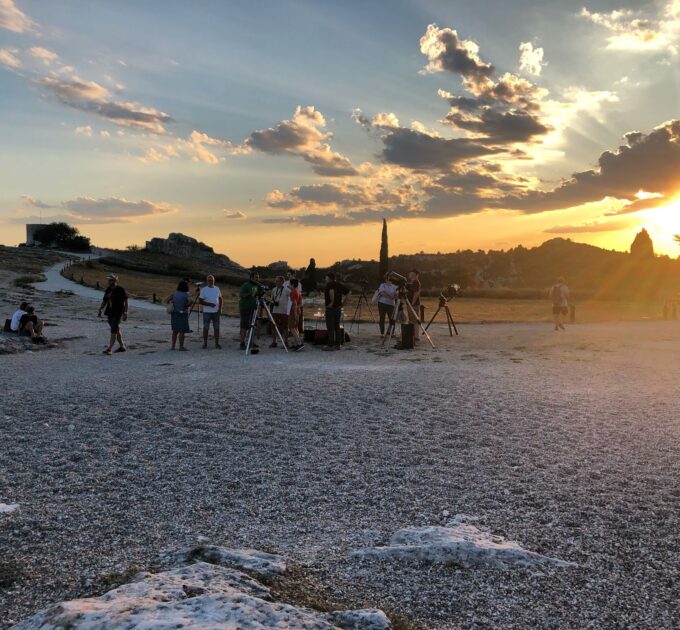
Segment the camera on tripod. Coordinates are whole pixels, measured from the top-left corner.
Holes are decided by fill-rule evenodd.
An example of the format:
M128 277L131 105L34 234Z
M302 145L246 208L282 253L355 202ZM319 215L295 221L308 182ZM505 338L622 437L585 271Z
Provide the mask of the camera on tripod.
M250 281L252 284L256 285L257 289L256 297L263 297L266 292L270 290L270 287L251 278Z
M461 292L459 284L451 284L441 290L439 295L439 299L447 301L455 297L459 296Z

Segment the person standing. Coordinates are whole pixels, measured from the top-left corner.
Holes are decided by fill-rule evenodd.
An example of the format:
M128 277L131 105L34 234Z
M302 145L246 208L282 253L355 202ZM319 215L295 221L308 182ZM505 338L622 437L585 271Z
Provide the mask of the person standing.
M288 327L295 341L295 345L293 347L294 351L300 351L305 345L302 343L298 327L298 321L301 314L302 295L298 285L299 283L297 278L292 278L290 282L292 288L290 292L290 300L292 304L289 317Z
M407 293L407 297L412 306L416 314L414 320L414 314L411 312L408 313L408 319L410 323L416 324L420 322L421 290L420 274L418 270L414 269L408 273Z
M379 315L379 327L381 336L385 335L385 319L387 319L389 328L392 324L397 295L397 287L392 281L389 273L385 275L384 280L380 285L377 291L377 300Z
M223 305L223 300L220 289L215 284L214 276L208 275L206 278L206 285L200 289L198 301L203 307L203 322L204 326L203 335L203 349L207 349L210 322L212 322L214 339L216 349L222 349L219 343L220 331L220 321Z
M252 321L253 315L257 308L257 297L259 281L259 273L252 271L249 276L249 280L242 285L239 292L240 336L241 340L239 349L246 350L246 336ZM258 348L257 344L253 343L251 347Z
M165 300L166 304L173 303L173 309L171 315L171 325L172 333L171 350L175 350L177 341L179 338L179 351L187 351L184 345L185 339L185 334L190 331L189 322L189 313L191 309L192 302L187 281L179 281L176 291Z
M325 314L328 333L328 344L324 350L339 350L342 341L340 327L342 312L346 297L350 291L342 284L336 281L336 276L332 271L326 274L326 284L324 292L325 302Z
M287 343L289 332L289 328L288 324L289 320L290 303L290 289L284 286L284 280L283 276L277 276L274 287L271 292L272 305L271 310L274 321L284 339L284 343ZM277 339L276 330L272 327L272 344L269 346L273 348L277 347Z
M106 277L108 285L105 291L103 299L98 312L98 317L102 317L102 311L106 315L108 323L110 327L110 338L108 347L103 352L104 354L111 355L116 341L118 342L118 347L114 352L119 353L126 352L126 346L124 342L121 327L121 321L127 321L128 313L128 295L124 288L118 284L118 276L113 273Z
M567 314L569 310L569 305L568 300L570 292L569 289L565 283L564 277L559 277L556 284L550 289L549 296L552 301L553 306L552 310L553 314L554 326L554 331L565 330L563 319Z

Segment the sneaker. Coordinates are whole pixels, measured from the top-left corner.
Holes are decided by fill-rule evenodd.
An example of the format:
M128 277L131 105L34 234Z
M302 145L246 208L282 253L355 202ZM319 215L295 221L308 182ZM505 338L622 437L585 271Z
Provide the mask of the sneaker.
M564 325L560 324L559 326L561 330L565 330L565 329Z
M271 348L275 348L277 347L277 343L276 342L272 342L269 347Z
M323 351L330 351L334 350L334 346L329 346L327 345L322 348Z
M112 355L112 350L108 348L103 351L104 356L105 355Z
M215 346L216 349L220 349L222 348L220 344L216 343Z
M125 347L119 347L113 352L118 353L123 353L127 351Z
M241 350L245 350L246 348L246 344L243 342L241 342L239 346L239 347Z
M303 349L305 344L303 343L301 343L293 348L293 351L297 352Z
M203 344L202 347L202 349L207 349L207 344Z
M180 351L188 351L188 349L184 347L180 347L179 350Z

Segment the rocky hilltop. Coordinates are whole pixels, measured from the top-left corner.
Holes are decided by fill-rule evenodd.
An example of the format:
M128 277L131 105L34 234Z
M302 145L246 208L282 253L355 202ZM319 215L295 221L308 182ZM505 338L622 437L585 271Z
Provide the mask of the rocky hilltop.
M182 258L197 259L217 266L231 268L238 271L245 271L244 268L233 261L226 255L215 253L214 249L192 237L179 233L170 233L167 239L156 237L146 242L145 248L148 252L164 254Z

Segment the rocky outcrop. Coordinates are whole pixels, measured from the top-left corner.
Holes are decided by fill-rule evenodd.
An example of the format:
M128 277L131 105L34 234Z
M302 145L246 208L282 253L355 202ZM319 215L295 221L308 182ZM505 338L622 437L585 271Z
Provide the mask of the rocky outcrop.
M154 574L142 572L131 582L108 592L100 597L68 601L53 605L41 611L29 619L14 626L14 630L56 630L60 628L85 629L100 628L115 629L152 628L159 630L186 627L220 629L260 629L267 628L321 630L345 629L366 630L388 630L392 626L383 612L374 609L325 613L276 601L269 588L242 572L206 563L199 563Z
M213 248L189 236L179 233L170 233L167 239L156 237L146 242L145 249L150 252L164 254L182 258L197 259L218 266L233 268L242 271L244 270L241 266L234 262L226 255L214 253Z

